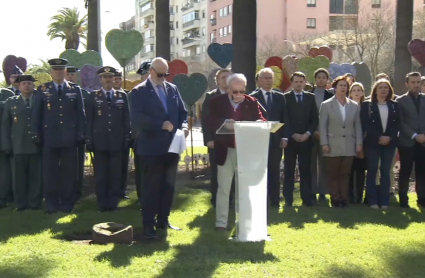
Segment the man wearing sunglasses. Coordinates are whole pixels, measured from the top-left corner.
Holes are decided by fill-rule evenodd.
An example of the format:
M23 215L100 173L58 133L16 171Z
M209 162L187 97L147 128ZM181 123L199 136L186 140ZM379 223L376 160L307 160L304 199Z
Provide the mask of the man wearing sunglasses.
M246 95L246 86L247 80L243 74L233 74L228 77L227 82L228 87L227 94L222 94L211 99L210 112L206 122L212 130L217 131L226 120L229 122L236 121L256 121L258 120L265 121L256 98ZM230 191L233 177L237 169L237 159L235 145L235 139L234 135L227 135L217 134L214 139L214 147L216 154L216 161L218 169L217 180L218 178L218 187L216 199L216 231L226 231L227 227L229 206Z
M183 129L187 137L187 112L177 87L173 84L164 80L168 74L168 62L162 58L155 58L150 66L148 79L135 87L130 94L130 113L133 130L138 131L135 141L136 154L140 159L142 171L142 184L141 197L144 234L145 238L157 238L156 229L168 229L181 230L168 222L173 199L177 168L180 158L178 154L168 152L174 135L177 129Z

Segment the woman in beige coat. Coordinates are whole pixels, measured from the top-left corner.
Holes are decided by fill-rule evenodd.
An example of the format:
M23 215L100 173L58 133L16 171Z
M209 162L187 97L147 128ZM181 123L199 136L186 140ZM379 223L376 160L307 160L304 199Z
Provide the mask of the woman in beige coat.
M326 166L326 170L328 175L328 190L331 196L331 205L334 207L346 207L348 204L349 178L351 171L353 160L357 153L362 151L363 137L358 104L346 97L349 86L349 78L341 76L334 80L332 85L335 91L335 96L323 102L320 109L319 130L321 135L320 139Z

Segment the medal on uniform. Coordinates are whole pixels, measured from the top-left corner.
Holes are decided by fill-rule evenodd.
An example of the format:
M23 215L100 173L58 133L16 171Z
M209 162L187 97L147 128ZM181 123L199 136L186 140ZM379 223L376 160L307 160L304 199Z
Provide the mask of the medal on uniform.
M13 109L15 109L16 111L17 107L15 105Z
M101 110L98 110L98 116L101 116Z
M18 119L15 115L14 120L14 122L18 122Z
M51 110L51 104L49 103L47 103L47 106L48 110Z

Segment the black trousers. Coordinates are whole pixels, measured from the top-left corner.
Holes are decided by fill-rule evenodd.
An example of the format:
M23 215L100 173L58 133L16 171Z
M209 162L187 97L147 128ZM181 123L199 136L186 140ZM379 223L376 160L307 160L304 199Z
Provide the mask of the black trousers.
M358 157L354 158L354 159L351 171L349 183L349 198L350 202L359 204L363 202L363 195L365 187L365 179L366 177L365 172L367 168L366 161L366 159L362 158L356 158Z
M284 182L283 193L286 205L292 205L293 201L294 181L295 170L297 158L298 158L298 162L300 175L300 191L302 200L304 204L311 203L311 171L310 167L312 152L313 145L310 141L304 142L297 142L291 138L289 141L288 145L284 150Z
M282 158L282 152L283 152L281 148L274 148L270 147L268 157L268 173L267 177L268 197L273 205L278 205L280 200L280 165Z
M7 204L5 203L12 202L13 200L13 194L12 179L11 166L10 159L9 157L5 155L5 153L0 151L0 206L3 206Z
M71 211L75 204L77 188L76 187L77 165L77 147L51 148L44 145L43 152L43 175L45 198L47 209L49 211L56 211L60 210L65 211Z
M143 174L141 162L141 156L137 155L136 151L133 147L134 160L135 174L135 182L137 195L139 202L140 205L142 205L143 200L142 195L143 197L142 189L143 191L142 185L143 177L142 173Z
M168 153L154 156L140 156L143 174L143 182L142 180L143 190L142 215L144 227L150 227L154 226L156 222L165 224L168 223L168 218L170 214L174 194L177 168L180 157L178 154Z
M425 205L425 147L415 141L415 145L411 147L399 147L400 162L399 185L399 201L401 205L408 204L408 199L409 181L410 177L413 167L413 161L415 164L416 192L419 204Z
M126 192L127 187L128 171L129 158L130 152L130 148L126 148L122 153L122 163L121 167L122 167L121 181L120 192L120 197L123 197L128 194Z
M217 173L217 169L216 154L214 149L208 148L209 159L210 163L211 178L210 183L211 199L211 203L214 207L216 203L216 198L218 187ZM231 188L230 197L230 202L232 202L234 198L235 192L235 177L233 177Z
M96 189L96 194L97 198L98 206L100 210L113 210L118 207L119 199L121 195L122 169L122 161L123 151L95 151L94 154Z
M78 155L77 162L78 163L77 170L77 178L76 182L77 182L76 194L77 200L81 198L82 197L83 185L84 178L85 160L85 154L86 146L84 145L80 145L79 147L78 145L78 150L77 157Z
M37 209L41 207L43 196L42 169L42 158L41 154L16 154L12 160L12 168L14 184L13 188L16 207L19 209L31 208L32 209Z

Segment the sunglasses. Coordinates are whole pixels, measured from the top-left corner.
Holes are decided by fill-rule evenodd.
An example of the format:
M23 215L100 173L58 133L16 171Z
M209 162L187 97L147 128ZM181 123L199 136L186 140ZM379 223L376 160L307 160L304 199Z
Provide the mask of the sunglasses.
M167 77L171 74L169 73L158 73L152 66L152 68L155 72L158 78L162 78Z
M236 90L231 93L235 95L240 94L245 94L246 92L245 90L241 91L238 91Z

